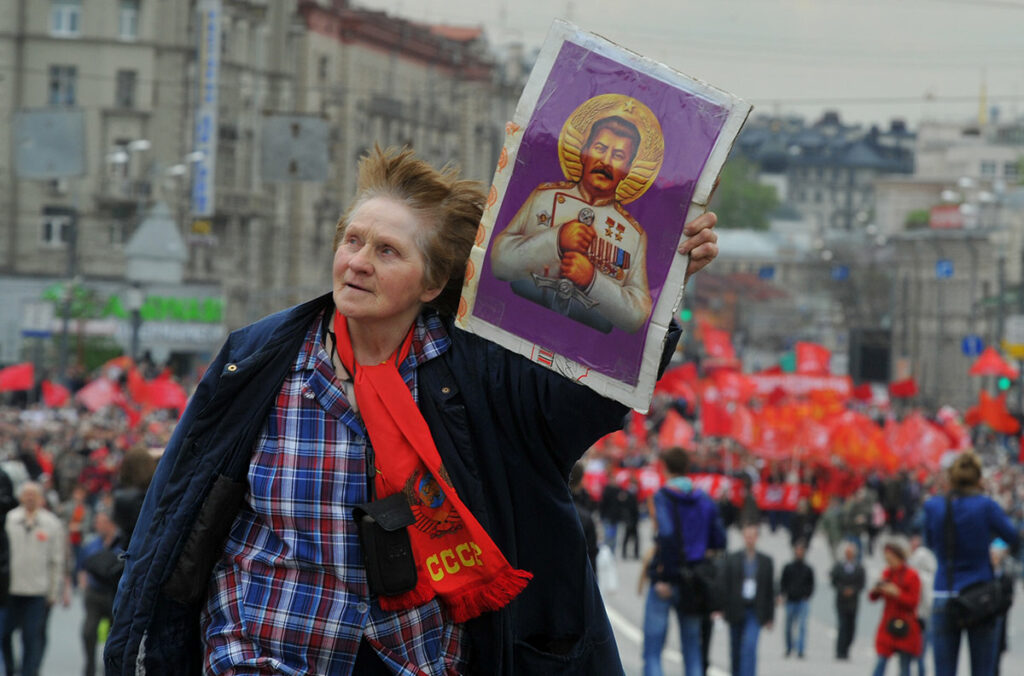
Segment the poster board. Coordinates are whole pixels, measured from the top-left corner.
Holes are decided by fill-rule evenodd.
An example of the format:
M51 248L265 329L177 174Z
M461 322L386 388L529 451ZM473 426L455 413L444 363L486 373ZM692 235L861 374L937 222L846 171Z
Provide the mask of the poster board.
M649 407L667 329L682 300L687 258L678 254L685 224L705 211L719 173L751 107L739 99L562 21L553 23L507 131L466 276L466 282L457 315L459 325L639 411Z

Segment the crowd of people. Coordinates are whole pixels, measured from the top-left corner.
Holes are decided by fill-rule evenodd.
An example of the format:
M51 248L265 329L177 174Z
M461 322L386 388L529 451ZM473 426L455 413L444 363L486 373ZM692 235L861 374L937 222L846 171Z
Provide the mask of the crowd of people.
M141 425L131 428L121 410L107 409L93 413L72 406L56 409L23 404L0 408L0 510L5 526L0 538L0 614L3 660L6 673L34 676L40 672L47 647L49 615L53 606L81 603L84 609L81 640L85 676L102 673L98 644L111 619L116 587L123 563L120 557L128 542L156 461L174 426L173 412L156 411Z
M874 473L843 479L847 492L828 495L821 487L834 484L835 477L782 464L760 463L749 457L719 457L707 464L717 443L707 440L691 453L678 448L661 450L655 466L661 487L646 496L622 465L636 464L636 453L613 459L597 448L577 471L582 476L585 462L606 482L599 491L593 482L590 496L577 497L582 519L596 518L603 523L600 546L616 551L621 525L635 530L633 507L651 518L655 538L643 574L652 583L645 600L643 660L645 676L662 674L661 659L670 613L678 614L685 671L690 676L706 673L711 619L719 614L728 622L732 673L745 676L756 673L758 632L774 623L776 605L784 609L784 656L805 659L809 598L827 588L834 597L836 635L834 658L849 661L856 631L858 612L865 600L883 605L874 643L878 659L874 673L883 675L890 658L898 662L901 675L908 675L915 664L919 676L926 674L926 660L939 676L955 675L962 633L967 639L972 674L999 674L999 657L1006 649L1006 608L1021 572L1015 558L1024 528L1024 476L1019 465L1002 461L1000 452L987 453L987 465L974 450L949 455L945 471L920 478L906 471L887 478ZM793 510L763 510L754 498L756 482L779 480L809 483ZM994 580L1003 580L1001 604L980 620L965 619L972 588ZM760 529L788 528L793 558L780 567L756 548ZM696 485L707 472L722 472L730 463L746 490L739 495L718 481L719 495L710 495ZM832 556L832 567L821 581L804 557L816 534ZM864 558L873 555L879 541L885 566L880 578L869 580ZM741 551L725 553L725 530L732 525L740 530L744 545ZM959 603L955 617L947 606ZM716 572L707 572L711 560Z

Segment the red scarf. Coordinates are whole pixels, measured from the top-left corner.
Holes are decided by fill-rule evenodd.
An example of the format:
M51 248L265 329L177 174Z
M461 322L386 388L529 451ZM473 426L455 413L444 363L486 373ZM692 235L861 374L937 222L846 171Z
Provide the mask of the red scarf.
M346 319L336 311L334 324L337 352L345 368L353 377L356 401L375 453L377 469L375 484L378 499L402 491L416 516L416 523L407 528L416 562L417 584L413 590L397 596L382 596L378 601L385 610L400 610L416 607L438 596L458 624L486 612L502 608L520 593L532 577L531 573L513 568L458 496L444 467L428 427L398 369L409 353L413 332L412 327L397 351L386 362L371 366L356 364Z

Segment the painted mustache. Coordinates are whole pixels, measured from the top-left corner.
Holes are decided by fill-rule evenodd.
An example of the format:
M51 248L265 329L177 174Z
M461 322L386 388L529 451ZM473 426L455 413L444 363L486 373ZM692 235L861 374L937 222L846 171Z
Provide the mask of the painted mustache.
M613 177L612 172L604 166L597 166L592 169L590 173L593 175L595 174L603 176L612 181Z

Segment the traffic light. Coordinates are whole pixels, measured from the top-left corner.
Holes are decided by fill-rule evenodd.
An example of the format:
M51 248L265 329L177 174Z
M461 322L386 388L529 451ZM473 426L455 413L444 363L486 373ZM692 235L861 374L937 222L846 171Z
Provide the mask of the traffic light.
M693 313L691 309L685 307L680 310L680 320L685 323L686 322L690 322L693 318Z
M1010 389L1013 385L1013 381L1010 377L1002 376L997 379L997 387L1000 392L1004 392Z

